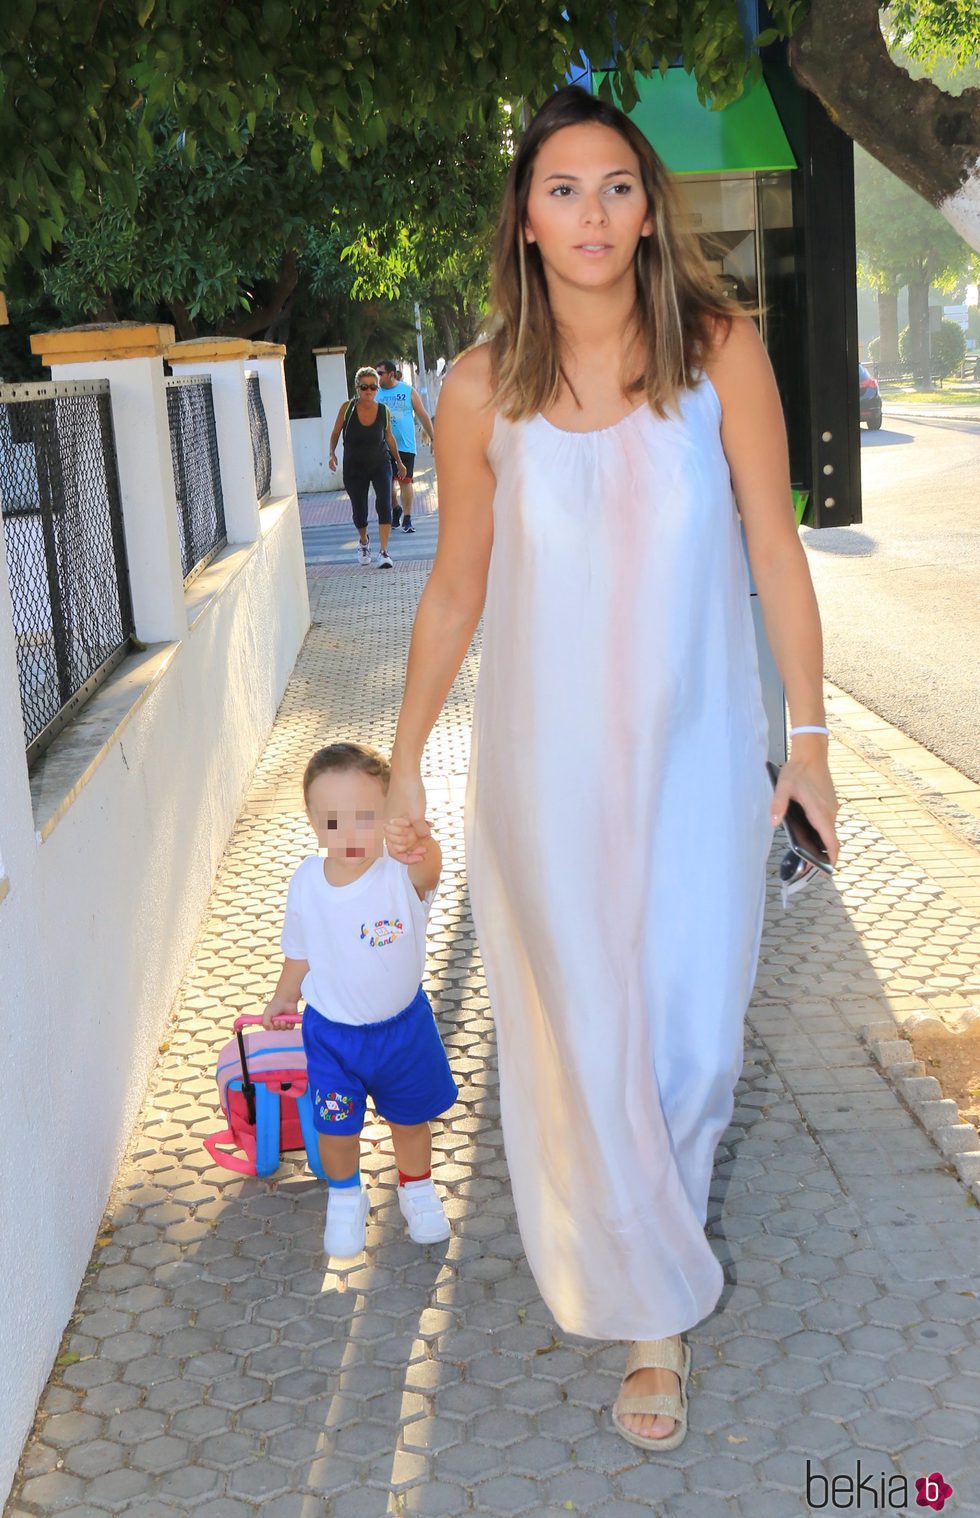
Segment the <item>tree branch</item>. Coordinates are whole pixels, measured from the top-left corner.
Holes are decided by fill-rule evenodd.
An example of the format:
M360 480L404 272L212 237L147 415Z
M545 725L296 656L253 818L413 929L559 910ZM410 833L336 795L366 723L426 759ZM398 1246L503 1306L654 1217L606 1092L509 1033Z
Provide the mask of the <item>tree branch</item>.
M278 279L274 291L265 305L223 329L225 334L244 338L253 336L266 329L278 318L297 285L299 274L296 250L290 249L283 254Z
M183 303L176 299L171 299L167 303L173 317L179 341L184 341L198 337L196 323Z
M813 0L808 16L789 42L789 59L796 79L820 99L834 121L881 163L945 215L971 246L980 247L980 89L971 88L954 98L927 79L914 80L890 58L879 25L879 0Z

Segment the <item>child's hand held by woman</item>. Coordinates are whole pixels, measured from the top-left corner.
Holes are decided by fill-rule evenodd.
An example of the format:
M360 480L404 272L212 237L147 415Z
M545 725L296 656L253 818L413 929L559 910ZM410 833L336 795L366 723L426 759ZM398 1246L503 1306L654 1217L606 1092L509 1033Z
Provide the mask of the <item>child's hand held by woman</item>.
M418 832L415 826L405 817L397 817L385 821L385 837L389 855L399 863L408 864L418 863L425 859L429 845L429 836ZM430 826L425 819L425 827Z

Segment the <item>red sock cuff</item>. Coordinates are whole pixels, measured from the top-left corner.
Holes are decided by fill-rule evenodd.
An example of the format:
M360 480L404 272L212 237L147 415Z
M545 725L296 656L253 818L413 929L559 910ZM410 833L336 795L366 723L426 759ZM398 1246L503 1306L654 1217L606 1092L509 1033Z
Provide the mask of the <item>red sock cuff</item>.
M418 1175L410 1175L403 1172L399 1169L398 1173L399 1183L399 1187L406 1184L431 1178L431 1166L424 1174Z

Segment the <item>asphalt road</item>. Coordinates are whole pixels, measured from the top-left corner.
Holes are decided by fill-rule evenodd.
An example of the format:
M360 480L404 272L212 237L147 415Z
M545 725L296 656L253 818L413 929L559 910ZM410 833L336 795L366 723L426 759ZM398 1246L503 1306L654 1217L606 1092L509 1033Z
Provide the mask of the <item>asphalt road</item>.
M911 420L886 417L881 432L861 432L863 523L856 527L803 532L822 615L825 640L825 669L830 680L971 778L980 782L980 421L925 418Z

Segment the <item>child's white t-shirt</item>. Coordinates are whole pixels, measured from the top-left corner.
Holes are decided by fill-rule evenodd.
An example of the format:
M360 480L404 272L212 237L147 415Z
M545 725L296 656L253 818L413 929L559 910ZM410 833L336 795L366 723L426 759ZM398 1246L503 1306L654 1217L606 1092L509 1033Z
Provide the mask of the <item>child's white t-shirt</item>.
M385 853L354 881L344 886L332 886L325 878L322 856L307 857L290 880L281 941L283 953L289 958L309 961L309 970L302 983L302 997L329 1020L352 1025L368 1024L390 1018L410 1004L417 992L424 972L426 926L434 889L421 900L409 877L408 868Z

